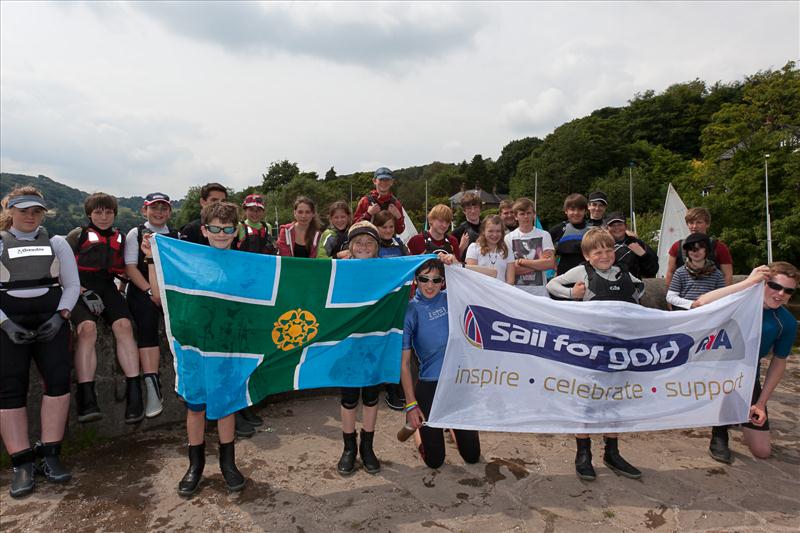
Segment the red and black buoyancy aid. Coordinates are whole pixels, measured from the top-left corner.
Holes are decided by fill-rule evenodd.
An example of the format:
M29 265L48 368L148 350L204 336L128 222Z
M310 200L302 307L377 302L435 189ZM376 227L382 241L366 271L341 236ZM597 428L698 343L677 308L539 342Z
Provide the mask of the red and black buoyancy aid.
M78 243L78 249L75 255L79 273L105 273L116 276L121 276L125 273L124 254L124 236L116 227L106 232L101 231L91 226L83 227Z
M375 190L366 196L370 205L378 204L382 211L388 210L390 205L396 205L397 201L396 197L392 194L388 195L390 196L381 201L379 195L375 194Z
M438 253L453 254L453 247L446 233L443 240L443 244L440 245L435 243L432 235L428 231L424 231L423 234L425 246L425 253Z
M272 255L277 255L277 249L274 242L268 232L265 223L259 230L245 223L243 225L245 229L245 234L244 239L240 240L237 245L237 250Z

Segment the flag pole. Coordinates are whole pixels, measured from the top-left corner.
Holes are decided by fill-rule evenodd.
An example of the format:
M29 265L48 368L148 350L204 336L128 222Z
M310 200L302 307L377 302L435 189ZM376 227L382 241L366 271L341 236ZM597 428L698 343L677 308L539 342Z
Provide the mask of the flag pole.
M637 233L635 216L634 211L634 194L633 187L632 168L635 162L631 161L629 164L629 178L630 212L630 216L634 235Z
M771 224L769 206L768 174L768 160L770 156L769 154L765 154L764 158L765 180L765 193L766 215L767 241L767 263L773 263L772 245Z
M275 219L276 237L279 233L279 228L278 213L277 206L274 206L275 212Z
M426 232L428 228L428 217L427 219L428 213L428 181L426 177L425 184L425 205L424 222L423 227Z
M538 171L535 171L535 176L534 197L534 204L537 214L538 212Z

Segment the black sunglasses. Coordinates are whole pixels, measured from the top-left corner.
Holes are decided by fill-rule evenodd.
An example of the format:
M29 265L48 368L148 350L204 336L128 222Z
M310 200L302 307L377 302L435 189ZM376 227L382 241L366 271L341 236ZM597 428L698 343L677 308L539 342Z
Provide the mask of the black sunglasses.
M233 226L222 227L214 225L206 224L205 226L208 231L213 234L217 234L221 232L227 235L232 235L237 231L237 227Z
M417 280L421 283L425 283L432 282L436 284L439 284L443 282L443 278L441 277L435 277L431 278L424 276L417 276Z
M782 291L786 294L790 296L794 294L797 288L791 288L785 287L776 282L770 280L766 282L767 286L772 289L776 291Z

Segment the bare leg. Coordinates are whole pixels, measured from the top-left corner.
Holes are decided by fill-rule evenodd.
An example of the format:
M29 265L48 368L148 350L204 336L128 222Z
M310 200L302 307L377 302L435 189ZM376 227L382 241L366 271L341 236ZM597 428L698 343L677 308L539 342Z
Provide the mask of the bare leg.
M351 433L355 432L356 416L356 409L347 409L341 406L341 411L342 429L343 433Z
M363 420L362 424L365 431L370 432L374 432L375 430L378 411L378 405L376 405L371 407L363 406L362 416Z
M204 443L205 423L205 411L198 412L190 410L187 410L187 418L186 420L187 434L190 446L196 446Z
M61 442L63 439L68 414L70 393L55 397L44 395L42 398L41 415L42 433L42 441L46 443Z
M771 451L771 435L770 431L766 431L754 430L746 427L742 428L744 440L751 452L753 456L763 459L769 458Z
M132 327L130 320L124 318L116 320L112 325L112 329L116 340L116 346L117 358L122 369L126 377L135 377L139 375L139 353L134 339Z
M233 441L235 437L235 414L231 414L217 421L217 427L219 439L219 442L225 444Z
M139 348L139 356L141 367L143 373L158 373L159 369L160 355L160 347L148 347L146 348Z
M77 337L74 360L77 383L84 383L94 381L96 369L96 347L97 331L96 324L90 320L86 320L77 325Z
M30 443L28 434L27 417L27 411L25 406L13 409L4 409L0 410L0 433L7 452L11 454L30 448Z

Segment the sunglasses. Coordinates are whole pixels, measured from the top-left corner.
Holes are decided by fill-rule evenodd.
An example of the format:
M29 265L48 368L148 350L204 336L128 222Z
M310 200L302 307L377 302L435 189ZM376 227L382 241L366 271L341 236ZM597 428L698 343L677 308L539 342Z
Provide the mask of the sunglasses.
M221 232L227 235L233 235L238 229L234 226L221 227L219 226L206 224L205 226L208 231L213 234L218 234Z
M772 281L767 281L766 283L768 287L778 292L782 291L786 294L790 296L796 292L796 288L791 288L785 287L776 282Z
M435 284L440 284L444 281L442 277L435 277L431 278L424 276L418 276L417 279L419 283L427 283L431 282Z

